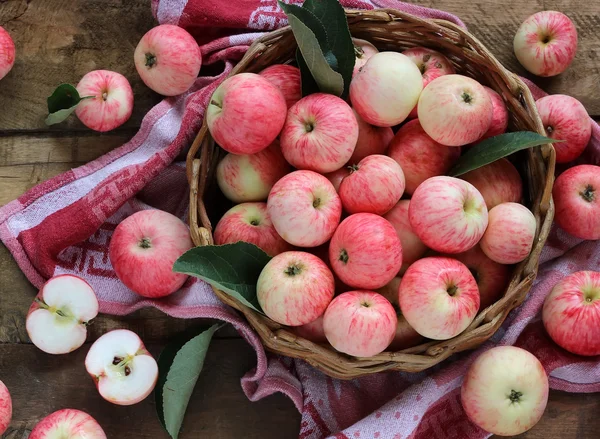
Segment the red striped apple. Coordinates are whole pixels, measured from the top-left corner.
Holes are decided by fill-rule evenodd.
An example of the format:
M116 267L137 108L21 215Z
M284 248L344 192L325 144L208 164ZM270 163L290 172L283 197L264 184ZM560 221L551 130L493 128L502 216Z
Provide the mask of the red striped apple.
M546 373L541 363L535 356L521 348L510 346L500 346L488 350L479 356L471 365L464 379L461 390L461 401L465 412L472 422L487 432L502 436L518 435L532 428L542 418L548 399L549 385Z
M300 326L292 327L293 331L299 336L315 343L321 344L328 343L327 339L324 332L323 323L324 318L322 314L321 316L311 322L305 324Z
M10 35L4 28L0 27L0 79L4 78L8 74L12 68L14 64L15 60L15 46L13 41Z
M409 208L409 220L414 232L423 242L427 247L443 253L461 253L475 246L483 235L488 224L488 212L484 199L474 186L467 182L453 177L438 176L430 178L421 184L413 194Z
M325 312L323 324L326 337L329 342L336 350L349 355L360 357L370 357L384 351L391 343L395 334L397 323L396 313L391 303L380 294L370 291L349 291L338 296L332 301Z
M79 410L73 409L62 409L47 416L36 425L29 435L29 439L60 439L64 438L75 439L106 439L106 434L96 420L88 414Z
M357 164L350 166L350 174L341 181L339 192L344 210L351 214L365 212L381 215L389 211L400 199L404 193L405 181L402 169L396 161L389 157L382 155L370 155L362 160Z
M600 355L600 327L598 323L600 319L600 273L592 271L579 271L564 278L556 284L550 294L546 297L543 308L542 317L545 328L552 339L560 346L570 352L578 355L591 356Z
M480 192L484 199L488 210L502 203L509 202L521 202L523 194L523 186L521 177L514 165L504 158L464 174L460 178L470 183Z
M342 167L352 157L358 138L358 123L350 106L340 98L330 94L316 93L302 99L289 109L286 120L280 135L282 153L288 162L296 168L325 173L332 172Z
M442 76L433 80L421 93L418 104L418 115L421 125L426 133L437 142L447 146L462 146L479 140L490 128L493 112L492 102L484 87L472 78L456 74Z
M391 210L384 215L384 218L392 224L401 242L402 250L403 268L407 268L411 264L423 256L428 249L414 232L410 224L409 217L409 212L410 200L400 200Z
M335 290L334 278L332 272L322 260L308 252L290 251L278 255L269 261L260 273L257 283L257 299L266 315L273 320L284 325L295 326L304 325L313 321L323 314L334 296Z
M377 48L371 43L365 40L360 39L356 38L352 38L354 46L355 56L355 63L353 72L353 76L357 74L357 73L366 63L373 55L379 52Z
M358 123L359 131L358 139L353 153L348 162L349 165L355 164L370 155L379 154L384 154L390 142L395 135L391 127L378 127L365 122L355 110L354 111L355 116Z
M285 99L288 109L291 107L302 98L300 70L296 67L289 65L281 64L277 64L268 67L260 72L259 75L267 79L277 88L281 91Z
M8 389L2 381L0 381L0 436L7 430L12 418L12 401L10 393Z
M490 98L492 105L492 119L488 131L483 135L482 139L496 136L505 133L509 122L509 112L503 99L499 93L484 85L484 88Z
M463 332L475 318L480 305L480 299L477 284L468 268L463 264L455 259L444 257L427 257L417 261L408 268L403 277L399 289L399 304L403 314L410 325L422 336L436 340L446 340L454 337Z
M331 239L329 250L329 259L334 271L344 283L354 288L373 289L381 288L393 279L399 271L402 265L402 249L400 241L393 226L385 219L377 215L369 213L358 213L348 217L340 224Z

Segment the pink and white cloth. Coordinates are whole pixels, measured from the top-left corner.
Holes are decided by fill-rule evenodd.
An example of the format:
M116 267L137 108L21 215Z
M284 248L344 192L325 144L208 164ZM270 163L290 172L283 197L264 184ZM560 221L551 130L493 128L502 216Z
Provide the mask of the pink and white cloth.
M180 25L194 34L200 42L205 65L223 61L223 72L215 77L200 77L190 91L181 96L165 99L147 114L139 131L130 142L94 161L42 183L0 209L0 237L31 282L38 287L51 276L62 273L73 273L83 277L96 289L102 313L123 315L143 307L153 306L176 318L208 317L230 322L257 351L257 367L241 379L244 392L254 401L278 391L288 394L302 414L300 439L334 438L428 439L437 438L484 438L489 436L466 419L460 403L460 383L470 362L483 350L498 344L515 344L531 351L541 360L549 374L552 388L573 392L600 392L600 362L598 358L581 358L563 351L550 341L540 322L539 312L545 296L559 279L577 270L598 270L600 266L600 243L577 240L555 227L543 253L539 276L526 302L514 312L493 339L474 353L460 355L426 373L383 373L348 382L331 379L301 361L266 354L257 336L240 316L217 300L207 285L192 279L177 293L161 301L141 299L119 282L109 262L107 249L112 231L121 220L139 209L158 208L172 212L184 218L187 210L188 190L183 163L172 163L176 156L189 146L200 126L209 97L245 52L252 41L263 33L287 24L276 0L153 0L152 9L159 22ZM460 20L451 14L393 0L341 0L345 7L369 9L383 7L400 9L422 17L443 18L464 26ZM585 156L587 161L596 164L600 162L600 127L594 123L593 137ZM543 92L531 84L534 95L540 97Z

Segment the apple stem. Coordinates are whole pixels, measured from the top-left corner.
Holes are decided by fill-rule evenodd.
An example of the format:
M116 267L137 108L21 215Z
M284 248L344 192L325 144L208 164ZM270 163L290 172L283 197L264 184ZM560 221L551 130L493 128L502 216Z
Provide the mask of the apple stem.
M355 45L354 48L354 53L356 57L360 59L362 58L364 54L364 50L360 47Z
M338 259L344 263L347 263L349 259L349 256L346 250L344 249L343 248L340 252L339 258Z
M140 240L139 245L140 248L145 249L151 248L151 242L149 238L148 238L145 237Z
M151 68L156 65L157 61L157 59L155 55L151 53L146 53L145 56L145 66Z
M222 106L216 101L215 100L211 100L210 105L212 105L217 106L217 107L222 109Z
M106 101L107 99L107 93L108 92L104 91L101 96L102 96L103 101Z
M511 389L511 393L509 396L511 403L515 403L520 401L521 397L523 396L522 392L519 392Z
M587 185L585 189L581 192L580 191L580 195L585 201L590 202L594 201L595 197L595 192L594 188L590 185Z
M546 129L547 134L550 135L553 133L554 129L552 126L547 126Z
M363 301L362 303L361 301L361 306L367 308L371 307L370 306L370 303L369 303L365 301Z
M348 168L350 172L351 173L355 172L359 170L359 166L358 164L354 164L349 166L348 167Z
M461 96L464 102L467 103L467 104L472 102L472 98L470 94L466 92L463 92L463 94Z
M313 207L316 208L320 206L321 204L321 198L318 197L313 200Z

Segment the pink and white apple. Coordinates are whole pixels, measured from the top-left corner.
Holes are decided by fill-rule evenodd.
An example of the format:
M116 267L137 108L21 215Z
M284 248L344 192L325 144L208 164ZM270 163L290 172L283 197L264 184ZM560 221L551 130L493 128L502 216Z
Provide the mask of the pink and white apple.
M291 245L281 238L275 229L269 217L266 203L258 202L244 203L235 206L228 210L218 222L214 232L214 241L216 245L220 245L244 241L255 245L259 247L271 256L273 256L292 249Z
M503 158L487 165L468 172L460 177L474 186L480 192L484 199L488 210L502 203L511 202L521 202L523 195L523 185L521 177L514 165L508 159Z
M575 57L578 37L576 28L572 21L563 13L555 11L541 11L530 16L523 22L516 32L513 43L515 55L524 68L535 75L546 77L558 75L567 69Z
M393 340L397 325L396 313L390 302L381 295L372 291L349 291L338 296L332 301L325 312L323 324L325 335L330 344L338 351L350 355L360 357L370 357L378 354L385 350Z
M419 69L422 75L423 87L424 88L433 80L441 76L449 74L454 74L455 70L451 62L442 54L434 50L423 47L415 47L403 51L402 54L410 58ZM411 112L408 118L416 118L418 114L416 105Z
M115 72L104 70L96 70L88 73L81 79L76 88L82 99L77 106L75 112L80 121L90 129L101 132L110 131L120 126L128 120L132 114L134 98L130 84L124 76Z
M460 156L461 149L457 147L448 147L433 140L421 127L419 120L412 120L401 127L390 143L387 154L401 165L406 181L406 194L412 194L421 183L431 177L446 174Z
M134 63L141 78L146 85L156 92L165 96L173 96L181 94L188 90L194 83L198 76L202 63L201 51L195 39L184 29L176 25L164 24L155 27L146 33L139 42L134 53Z
M355 116L358 123L359 131L358 139L353 153L348 162L349 165L357 163L369 155L384 154L394 135L392 128L388 127L378 127L365 122L355 110L354 111Z
M558 140L562 140L565 142L553 144L556 152L556 163L567 163L579 157L585 149L591 139L592 126L590 118L584 106L577 100L571 96L563 95L550 95L541 98L536 101L536 105L548 137Z
M144 210L135 213L124 220L118 225L113 234L109 246L109 259L119 279L130 289L141 296L151 298L159 298L167 296L178 290L187 280L188 276L180 273L176 273L172 271L173 264L178 258L193 247L188 227L180 219L169 213L158 210Z
M268 147L277 138L283 127L287 112L287 106L283 94L270 81L259 75L251 73L241 73L230 77L220 84L212 96L206 112L207 123L210 133L215 141L226 151L235 154L255 154Z
M395 277L392 281L376 291L390 301L396 312L398 321L394 338L386 350L398 351L416 346L423 341L423 337L411 327L407 320L402 314L399 304L399 288L401 281L401 277Z
M15 47L14 42L9 33L5 29L0 26L0 80L6 76L9 73L13 66L15 61Z
M421 125L426 133L438 143L448 146L462 146L479 140L490 129L493 113L493 108L491 99L483 86L473 79L462 75L452 74L434 79L421 93L418 104L418 115Z
M282 153L287 161L296 168L325 173L332 172L340 168L349 161L354 151L358 138L359 132L358 123L350 106L340 98L331 94L317 93L303 98L290 108L280 136Z
M461 253L468 250L476 245L483 235L488 224L488 212L484 199L477 189L468 182L452 177L439 176L430 178L417 187L411 199L409 210L409 220L414 233L421 239L426 246L434 250L445 253Z
M303 325L294 327L292 328L294 333L301 337L311 341L318 344L323 344L328 343L325 334L323 326L324 317L321 314L317 319Z
M106 439L106 434L96 420L88 414L82 411L74 409L62 409L47 416L38 423L31 432L29 436L30 439L61 439L65 438L74 439Z
M368 123L382 127L389 127L394 126L405 120L417 103L423 87L421 72L415 64L406 56L396 52L381 52L373 55L353 78L350 85L350 98L355 111Z
M104 399L114 404L125 406L135 404L143 400L154 390L158 377L158 367L156 361L146 349L142 341L138 335L131 331L123 329L108 332L99 338L91 347L85 359L85 366L95 383L100 394Z
M341 183L346 176L350 175L350 167L345 166L335 171L324 175L331 183L334 187L339 194L339 190Z
M476 281L467 267L455 259L444 257L427 257L417 261L408 268L403 277L399 289L399 305L408 323L422 336L436 340L446 340L454 337L463 332L475 318L480 306L480 297Z
M269 261L260 273L257 283L257 297L260 305L267 316L276 322L290 326L297 326L304 325L313 321L323 314L334 296L335 290L334 278L332 272L321 259L307 252L290 251L279 254Z
M526 207L521 204L515 203L501 203L489 211L488 226L480 242L481 248L486 255L494 261L503 264L514 264L523 261L530 253L535 239L537 224L536 220L532 212Z
M546 296L543 307L542 318L545 328L552 339L561 347L574 354L586 356L595 356L600 355L600 329L598 325L600 318L600 273L592 271L579 271L564 278L555 285L550 294Z
M353 73L354 77L358 72L374 54L379 53L378 49L371 43L365 40L360 39L356 38L352 38L354 46L355 58L355 63Z
M555 221L561 228L572 235L581 239L595 240L600 239L600 191L600 167L592 165L580 165L571 168L564 172L556 179L553 189L553 198L555 205Z
M277 88L281 91L285 99L288 109L290 108L302 98L300 70L296 67L284 64L277 64L268 67L260 72L259 75L267 79Z
M334 271L344 283L354 288L371 289L381 288L392 280L398 273L402 265L402 248L401 243L392 224L380 216L369 213L358 213L348 217L340 224L331 239L329 250L329 259Z
M518 435L532 428L542 417L548 400L549 386L547 375L540 361L528 351L514 346L498 346L483 353L472 363L464 379L461 390L461 400L464 411L472 422L487 432L502 436Z
M0 436L7 430L12 418L12 399L9 391L5 384L0 380Z
M293 245L301 247L315 247L325 243L330 239L340 222L342 210L342 203L334 187L326 177L311 171L295 171L281 178L273 187L269 195L267 203L268 214L277 232L284 240Z
M87 335L87 325L97 316L99 309L98 301L93 289L85 280L73 275L59 275L50 279L43 285L30 308L26 320L26 330L33 344L41 350L50 354L66 354L79 348L85 342Z
M217 165L217 181L220 189L227 198L236 203L266 200L272 187L278 180L291 171L291 168L283 156L277 140L267 148L257 153L246 155L227 154Z
M389 211L400 199L404 193L405 181L402 169L396 161L389 157L382 155L370 155L351 167L349 175L343 179L340 185L339 192L343 207L349 214L365 212L381 215Z
M505 133L508 126L509 118L509 113L505 103L501 95L492 89L484 85L484 88L488 94L492 104L492 117L489 129L483 136L482 139L496 136Z
M414 232L409 220L409 212L410 200L401 200L389 211L383 217L392 224L401 242L402 252L403 268L407 268L411 264L423 256L427 250L426 246Z
M497 301L504 293L510 278L511 271L509 266L495 262L486 256L479 245L477 245L466 252L452 255L440 255L453 258L463 263L470 271L477 283L480 295L480 309L484 309Z

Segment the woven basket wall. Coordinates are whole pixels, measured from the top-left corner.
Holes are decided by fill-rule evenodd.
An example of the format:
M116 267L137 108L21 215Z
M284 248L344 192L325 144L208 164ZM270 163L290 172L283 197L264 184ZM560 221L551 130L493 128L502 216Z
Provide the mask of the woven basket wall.
M531 255L516 267L504 296L494 304L481 311L469 327L455 338L444 341L433 341L398 352L384 352L371 358L357 358L338 353L332 348L315 344L295 335L285 327L250 309L224 293L215 289L216 295L225 303L240 311L260 336L266 349L280 354L303 359L332 377L349 379L373 373L390 370L417 372L431 367L455 353L477 347L493 335L505 319L509 312L523 302L537 274L540 253L550 230L554 210L551 197L556 153L550 144L521 153L518 158L525 187L525 203L533 212L537 221L537 233ZM440 51L450 59L458 72L472 77L496 90L504 98L511 115L509 130L527 130L545 134L543 127L530 92L518 77L505 69L475 37L455 24L441 20L425 20L396 10L377 10L373 11L346 11L352 36L370 41L381 50L401 51L409 47L424 46ZM190 223L192 239L197 246L212 244L212 227L207 210L212 207L212 201L204 203L218 190L215 183L215 167L224 153L213 141L208 131L206 120L188 154L187 169L191 190ZM243 59L233 70L232 75L243 72L258 72L272 64L287 63L294 60L296 45L291 29L287 27L268 34L254 43Z

